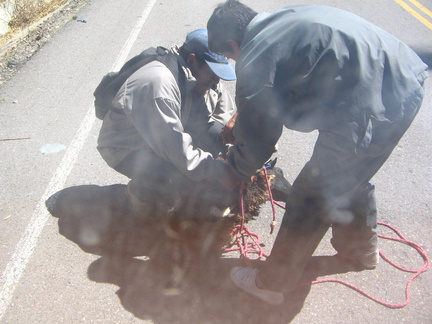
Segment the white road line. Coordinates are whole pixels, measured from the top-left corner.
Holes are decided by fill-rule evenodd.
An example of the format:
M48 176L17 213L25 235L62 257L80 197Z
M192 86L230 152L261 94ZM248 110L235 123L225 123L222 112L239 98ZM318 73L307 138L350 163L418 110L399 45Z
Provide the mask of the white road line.
M51 195L63 188L65 183L73 168L85 141L95 121L94 107L90 106L87 113L64 156L59 166L50 181L45 192L41 198L35 209L28 225L3 273L2 278L3 285L0 291L0 320L2 319L12 299L15 289L18 284L27 265L37 245L38 239L49 217L49 213L46 209L45 202ZM150 0L130 34L111 69L114 70L119 70L124 63L138 35L146 21L156 1L157 0Z

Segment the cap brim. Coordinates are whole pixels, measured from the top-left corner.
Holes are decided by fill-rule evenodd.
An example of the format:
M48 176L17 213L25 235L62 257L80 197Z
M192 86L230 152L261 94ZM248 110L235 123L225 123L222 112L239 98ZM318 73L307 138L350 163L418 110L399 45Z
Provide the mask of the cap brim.
M206 60L206 62L210 68L219 78L227 81L231 81L236 80L236 75L234 70L229 63L220 63L210 62Z

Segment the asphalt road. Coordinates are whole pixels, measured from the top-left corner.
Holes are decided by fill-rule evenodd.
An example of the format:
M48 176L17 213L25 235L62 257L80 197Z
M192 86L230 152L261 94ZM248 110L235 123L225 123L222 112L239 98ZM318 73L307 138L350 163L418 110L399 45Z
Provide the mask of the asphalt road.
M166 273L147 260L137 259L118 264L106 261L93 254L83 252L78 246L59 234L57 218L52 217L45 205L47 198L65 188L86 185L107 185L128 182L106 166L96 150L96 141L101 122L94 117L92 92L102 76L110 70L117 70L127 58L150 46L180 44L188 31L203 27L218 1L180 0L171 1L161 0L92 0L77 16L88 23L69 21L0 91L0 273L0 323L216 323L432 323L432 271L421 274L411 285L410 303L402 309L390 309L340 284L324 283L300 290L280 307L267 306L240 292L229 283L228 273L231 266L242 263L234 252L213 265L201 260L201 267L197 273L188 277L178 294L166 294ZM386 164L375 177L380 220L396 227L409 239L421 245L432 256L432 188L432 153L430 141L432 130L432 82L426 83L426 98L419 115ZM414 1L323 1L306 2L331 5L349 10L371 21L405 41L432 67L432 9L430 1L422 0L423 8ZM390 303L402 303L405 299L405 285L412 274L399 271L382 260L375 271L331 273L329 277L345 280L358 286L380 299ZM303 134L285 131L279 144L278 163L290 181L294 179L310 155L316 134ZM381 249L392 259L407 268L419 269L424 264L421 256L413 249L403 244L381 240ZM250 225L259 234L269 253L274 236L268 233L271 216L270 206L265 206L258 220ZM244 2L256 10L270 12L277 8L307 1L267 1L249 0ZM331 255L335 253L325 239L316 252L316 256ZM326 276L324 272L314 274L321 279ZM380 233L387 234L388 229L380 228ZM20 140L4 141L12 138L29 138ZM283 215L278 209L278 219Z

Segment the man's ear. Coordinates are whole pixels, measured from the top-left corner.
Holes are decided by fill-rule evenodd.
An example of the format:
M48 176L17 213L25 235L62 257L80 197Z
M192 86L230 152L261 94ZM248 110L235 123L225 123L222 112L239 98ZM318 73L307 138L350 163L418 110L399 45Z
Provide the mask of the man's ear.
M193 66L197 59L196 60L196 55L194 53L190 53L187 57L186 59L186 63L187 63L189 67Z
M227 42L230 46L232 48L232 52L233 51L237 48L239 47L237 42L235 40L229 39L228 38Z
M231 51L233 55L233 60L237 60L236 59L240 51L240 43L237 41L230 39L226 41L227 42L231 48Z

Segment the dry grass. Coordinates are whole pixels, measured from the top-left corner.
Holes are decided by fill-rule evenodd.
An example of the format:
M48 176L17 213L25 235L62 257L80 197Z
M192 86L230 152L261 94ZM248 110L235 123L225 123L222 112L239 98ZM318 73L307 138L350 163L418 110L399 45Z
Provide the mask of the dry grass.
M7 34L0 37L0 45L6 41L11 38L18 33L52 12L67 2L69 0L53 0L49 1L43 0L16 0L15 4L16 8L13 16L9 23L10 30Z

